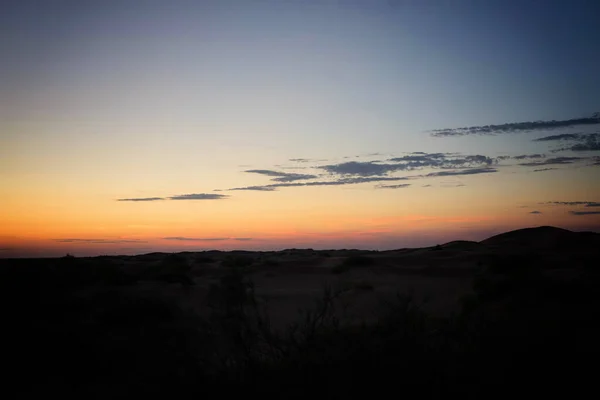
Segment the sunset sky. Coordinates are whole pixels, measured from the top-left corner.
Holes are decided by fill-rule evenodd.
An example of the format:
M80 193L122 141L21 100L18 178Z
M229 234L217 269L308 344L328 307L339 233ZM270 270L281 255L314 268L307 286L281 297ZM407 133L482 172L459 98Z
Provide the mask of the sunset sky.
M44 1L4 1L0 7L0 257L120 254L209 249L357 248L386 249L432 245L458 239L480 240L506 230L547 224L575 230L600 230L600 1L442 1L360 0Z

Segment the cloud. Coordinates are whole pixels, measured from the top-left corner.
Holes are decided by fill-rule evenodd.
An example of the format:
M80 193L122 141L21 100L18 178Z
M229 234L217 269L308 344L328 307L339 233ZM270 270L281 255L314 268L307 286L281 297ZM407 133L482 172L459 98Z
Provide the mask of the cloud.
M201 193L199 194L189 194L177 195L169 197L170 200L215 200L224 199L230 197L227 195L217 194L211 193L213 194Z
M600 215L600 211L570 211L569 213L572 215L580 216L587 215Z
M571 145L553 150L551 151L555 152L567 150L576 151L600 151L600 132L595 132L597 133L581 134L583 133L554 135L533 140L536 141L568 141L572 143Z
M231 191L273 191L278 188L293 187L325 186L336 186L354 184L376 182L389 182L402 181L412 179L408 177L353 177L349 178L344 178L332 181L295 182L270 184L261 186L250 186L227 189Z
M569 134L561 134L548 136L532 140L537 142L544 141L551 141L570 140L574 140L580 138L580 134L576 133L573 133Z
M272 181L281 182L290 182L300 180L305 180L317 178L317 176L315 175L306 174L288 173L271 170L260 170L257 169L253 170L247 170L243 172L260 174L273 177Z
M399 171L407 171L426 168L437 168L441 169L460 168L469 168L487 166L493 165L494 161L492 158L482 155L476 155L458 156L454 154L446 153L427 153L419 152L404 156L392 158L383 163L379 161L359 162L353 161L319 167L330 173L341 175L370 176L380 176Z
M469 155L465 156L448 153L431 153L417 152L407 156L397 157L388 160L396 163L400 163L407 170L411 170L419 168L464 168L486 166L492 165L495 161L491 158L483 155Z
M543 161L532 162L526 163L521 163L518 165L525 166L537 166L554 165L558 165L571 164L576 161L582 160L582 157L557 157L555 158L550 158Z
M179 241L222 241L230 239L225 237L209 238L202 238L182 237L164 237L160 239L166 240Z
M553 170L557 170L557 168L541 168L543 169L538 169L531 171L534 172L539 172Z
M175 237L166 237L160 238L164 240L179 241L224 241L228 240L245 241L253 240L253 238L245 237L235 238L237 237L214 237L204 238L184 237L177 236Z
M145 198L127 198L117 199L117 201L122 201L122 202L126 201L131 202L146 202L155 201L166 200L165 198L159 197L147 197Z
M425 175L425 177L453 176L467 175L471 175L489 173L493 173L497 172L497 169L491 168L473 168L475 169L470 169L459 171L443 171L433 172Z
M589 135L582 140L582 141L562 150L581 151L600 151L600 134L592 134L594 135Z
M439 186L446 188L462 187L466 186L465 184L461 183L445 182L447 183L443 183Z
M302 158L292 158L290 159L289 160L289 161L294 162L302 162L300 163L310 162L310 159Z
M146 202L168 200L207 200L224 199L230 196L227 195L217 194L185 194L183 195L177 195L171 196L167 198L159 197L135 198L127 198L117 199L117 201L124 202Z
M264 185L257 185L231 188L226 190L233 191L274 191L280 188L293 187L326 186L336 186L377 182L394 182L429 177L470 175L498 172L495 168L486 167L482 168L472 168L461 170L453 170L433 172L425 175L397 177L391 176L380 176L394 168L406 169L403 165L397 166L390 164L377 164L373 162L349 162L321 167L321 168L343 175L337 179L333 180L298 182L282 182ZM452 159L445 167L456 165L462 165L474 163L487 164L493 162L489 157L481 156L468 156L460 159L456 162ZM402 188L407 186L401 185L380 185L376 188ZM432 158L439 158L446 157L445 154L438 153Z
M526 132L538 130L544 130L570 127L575 126L600 124L600 113L596 113L589 117L579 118L564 120L550 120L542 121L520 122L509 123L494 125L474 126L468 127L454 128L438 129L430 131L432 136L441 137L456 136L473 135L477 134L482 135L493 135L503 133L511 133Z
M276 185L270 186L272 185L265 185L263 186L251 186L235 188L228 189L228 190L233 191L275 191L277 186Z
M413 161L420 162L426 162L434 160L442 160L446 158L448 154L446 153L432 153L418 152L414 152L406 156L392 158L388 161L401 162L405 161L409 162Z
M529 214L542 214L542 212L540 211L536 211L538 210L529 212Z
M482 166L488 166L493 164L494 160L489 157L481 155L472 155L462 158L450 159L446 159L443 165L444 168L460 168Z
M545 158L545 155L543 154L532 154L528 155L521 155L512 157L512 158L517 160L530 159L534 159Z
M78 243L101 244L107 244L128 243L148 243L145 241L134 239L95 239L73 238L62 238L60 239L53 239L53 241L64 243Z
M377 185L376 188L379 189L395 189L406 188L412 185L408 184L397 184L395 185Z
M397 164L381 164L374 162L358 162L352 161L339 164L322 166L320 168L330 173L342 175L372 176L383 175L387 174L391 172L404 169L403 167Z
M550 202L540 203L541 204L564 205L572 206L577 205L583 205L586 207L600 207L600 202L584 201L548 201Z

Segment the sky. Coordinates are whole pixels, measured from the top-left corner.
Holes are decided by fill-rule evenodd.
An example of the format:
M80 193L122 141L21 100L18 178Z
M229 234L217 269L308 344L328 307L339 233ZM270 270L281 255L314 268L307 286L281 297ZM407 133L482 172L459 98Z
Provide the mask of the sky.
M0 257L78 256L214 249L277 250L287 248L342 248L389 249L432 245L457 239L478 240L512 229L548 225L570 229L600 231L600 30L598 1L449 1L353 0L55 1L4 1L0 9Z

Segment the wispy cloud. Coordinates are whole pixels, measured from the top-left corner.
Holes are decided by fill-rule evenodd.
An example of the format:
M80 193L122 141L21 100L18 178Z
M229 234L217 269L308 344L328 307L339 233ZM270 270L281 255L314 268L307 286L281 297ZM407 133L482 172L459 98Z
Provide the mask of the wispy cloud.
M189 194L177 195L169 197L170 200L214 200L225 199L229 197L228 195L209 193L201 193L197 194Z
M250 186L227 189L231 191L273 191L279 188L294 187L326 186L337 186L354 184L376 182L387 182L402 181L412 179L409 177L354 177L350 178L344 178L336 180L328 181L295 182L270 184L261 186Z
M317 178L317 176L309 174L287 173L278 171L270 170L255 169L253 170L249 170L243 171L247 173L252 173L264 175L268 176L273 177L272 181L281 182L291 182L301 180L307 180Z
M323 159L318 159L300 158L292 158L288 160L291 162L301 163L318 162L324 162L328 160Z
M568 134L564 134L552 135L540 138L539 138L532 140L538 142L545 141L552 141L571 140L575 140L579 138L581 134L577 133L566 133Z
M446 153L428 153L418 152L404 156L391 158L385 161L374 161L362 162L354 161L322 166L320 168L332 174L342 175L346 176L350 175L359 176L380 176L389 174L398 171L409 171L427 168L441 169L462 168L472 168L476 167L489 166L494 163L494 159L483 155L468 155L464 156Z
M253 186L241 187L228 189L226 190L233 191L275 191L277 187L280 187L277 185L265 185L261 186Z
M448 153L421 153L412 153L411 155L393 158L388 161L400 163L408 169L410 170L420 168L467 168L493 165L495 159L482 155L460 155Z
M211 193L213 194L200 193L202 194L190 194L176 195L168 197L157 197L135 198L125 198L117 199L117 201L122 202L147 202L169 200L213 200L224 199L229 197L229 195L217 194Z
M522 155L511 157L516 160L531 159L538 159L547 157L543 154L531 154L527 155Z
M573 206L578 205L582 205L586 207L600 207L600 202L584 201L548 201L550 202L540 203L541 204L562 205Z
M553 135L533 140L536 141L542 141L546 142L550 141L571 142L568 146L552 150L554 152L569 150L578 152L579 151L600 151L600 131L595 133L590 133L586 134L580 133L569 134Z
M425 175L425 177L453 176L467 175L471 175L489 173L494 173L498 170L494 168L474 168L472 169L453 171L443 171L433 172Z
M160 238L164 240L179 241L191 241L195 242L202 241L224 241L228 240L247 241L254 239L245 237L244 238L226 237L211 237L205 238L183 237L177 236L175 237L166 237Z
M542 214L542 212L540 211L534 210L536 211L532 211L528 213L530 214Z
M451 182L441 183L440 187L447 188L451 188L462 187L466 186L465 184L461 183L459 183Z
M376 185L375 187L378 189L397 189L406 188L412 185L410 184L397 184L395 185Z
M157 201L166 200L165 198L161 197L148 197L144 198L125 198L117 199L117 201L126 202L146 202Z
M580 151L600 151L600 133L597 133L588 135L582 138L579 142L567 147L560 150L569 150L577 152Z
M321 169L333 174L345 175L368 176L386 175L388 173L404 169L403 167L397 164L382 164L375 162L358 162L352 161L338 164L322 166Z
M584 158L578 157L556 157L554 158L550 158L542 161L523 163L518 164L524 166L536 166L555 165L573 164L575 161L579 161Z
M72 238L61 238L59 239L53 239L53 241L64 243L78 243L101 244L107 244L128 243L148 243L145 241L134 239L104 239Z
M572 215L580 216L589 215L600 215L600 211L570 211L569 213Z
M545 130L570 127L575 126L600 124L600 113L596 113L590 117L579 118L564 120L551 120L541 121L517 122L494 125L488 125L454 128L439 129L431 131L432 136L442 137L472 135L492 135L504 133L511 133L526 132L538 130Z
M557 170L559 168L544 168L540 169L536 169L531 172L540 172L553 170Z

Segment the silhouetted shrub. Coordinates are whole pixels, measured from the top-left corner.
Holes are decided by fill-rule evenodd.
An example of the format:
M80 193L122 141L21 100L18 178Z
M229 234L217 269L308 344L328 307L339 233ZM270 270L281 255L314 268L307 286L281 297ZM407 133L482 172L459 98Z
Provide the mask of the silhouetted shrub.
M356 267L366 267L374 264L373 258L367 256L361 255L352 255L347 257L343 260L341 264L337 265L332 268L332 273L337 274L342 273Z
M210 257L211 256L200 255L196 257L195 257L194 261L198 264L207 264L215 262L214 258Z
M172 395L178 390L199 395L218 388L221 394L305 399L317 392L332 398L347 398L363 390L395 390L415 386L424 397L486 397L490 387L512 389L523 383L554 389L557 382L569 383L570 374L585 374L588 369L575 358L599 353L597 317L600 306L597 292L599 273L583 268L568 281L543 273L540 258L520 259L534 264L529 273L508 273L499 266L482 269L473 281L473 293L461 299L462 309L456 316L435 318L426 314L409 295L400 294L385 304L387 312L373 323L348 323L339 315L346 293L373 288L366 280L337 290L327 286L312 308L303 310L298 321L285 330L274 330L247 272L252 259L233 263L208 292L209 315L202 319L160 292L115 284L127 268L119 261L76 258L73 263L62 260L13 261L0 267L0 313L3 317L3 359L12 373L30 380L20 391L38 387L47 392L75 391L88 397L135 397L160 394ZM186 271L186 258L170 257L141 272L156 274L170 269ZM344 269L371 264L357 259L370 257L354 254L338 266ZM539 372L544 382L534 377Z
M357 290L368 291L372 291L374 290L374 286L369 282L364 280L354 284L353 288Z
M221 264L223 267L232 268L239 268L241 269L250 267L254 263L254 259L252 257L243 255L236 255L230 254L224 258Z
M350 268L349 266L345 265L342 263L343 264L334 265L336 266L332 267L331 272L334 274L340 274L345 272L349 270Z

